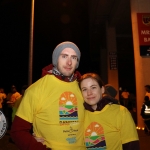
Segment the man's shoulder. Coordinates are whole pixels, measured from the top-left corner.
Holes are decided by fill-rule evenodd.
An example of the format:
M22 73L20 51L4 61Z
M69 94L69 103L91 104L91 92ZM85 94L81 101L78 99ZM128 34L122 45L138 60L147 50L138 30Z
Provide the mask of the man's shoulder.
M52 83L53 78L52 80L53 76L54 75L50 75L48 74L44 76L39 79L29 86L26 91L30 91L36 89L40 89L45 88L50 85L52 85L49 83Z
M35 81L30 87L41 83L42 82L44 82L46 80L52 79L51 78L53 75L48 74L44 76Z

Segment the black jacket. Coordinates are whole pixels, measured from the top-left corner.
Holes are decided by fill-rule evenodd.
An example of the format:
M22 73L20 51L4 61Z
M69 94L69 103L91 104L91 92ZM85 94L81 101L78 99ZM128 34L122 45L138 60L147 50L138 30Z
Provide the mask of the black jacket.
M150 113L145 113L145 111L146 105L150 110L150 101L147 101L143 103L141 110L141 115L143 119L150 119Z

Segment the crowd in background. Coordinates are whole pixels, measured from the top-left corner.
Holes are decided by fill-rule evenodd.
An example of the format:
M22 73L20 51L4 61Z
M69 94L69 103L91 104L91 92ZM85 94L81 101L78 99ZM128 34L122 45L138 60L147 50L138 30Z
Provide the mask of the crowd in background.
M0 110L3 111L3 112L7 119L8 125L8 129L10 129L11 125L13 119L17 109L20 103L25 90L28 86L27 85L23 85L20 91L18 91L16 86L14 85L13 84L10 88L10 92L6 93L4 88L1 87L0 90ZM119 103L124 106L130 110L137 112L136 111L136 98L134 94L129 92L126 87L125 89L119 91ZM149 103L150 95L150 85L145 85L145 98L143 98L143 104L145 107L145 103L148 98L148 102L146 103ZM144 109L143 107L142 109Z
M119 91L119 98L120 104L126 107L127 108L129 109L127 110L131 110L136 112L136 98L135 94L134 94L125 87Z
M13 119L15 115L17 109L20 103L25 90L27 87L27 85L23 85L20 92L17 89L15 85L12 85L10 88L10 92L6 93L5 94L5 90L4 88L0 88L0 109L4 114L7 120L8 131L9 130L10 130Z

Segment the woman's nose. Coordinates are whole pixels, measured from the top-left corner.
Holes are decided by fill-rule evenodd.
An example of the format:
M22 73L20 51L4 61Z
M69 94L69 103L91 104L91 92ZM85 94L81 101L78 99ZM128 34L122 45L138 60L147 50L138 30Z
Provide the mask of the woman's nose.
M89 89L88 91L87 89L87 95L91 95L92 93L93 92Z

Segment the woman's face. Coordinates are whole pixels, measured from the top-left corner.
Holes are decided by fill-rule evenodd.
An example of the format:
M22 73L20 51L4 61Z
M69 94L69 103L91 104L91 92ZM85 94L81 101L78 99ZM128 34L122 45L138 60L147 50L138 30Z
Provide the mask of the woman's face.
M104 87L100 88L99 84L98 83L95 79L89 78L85 79L81 82L81 84L80 85L82 94L85 101L87 103L92 106L93 109L95 110L97 107L97 103L100 102L98 101L102 99L102 95L104 92Z

